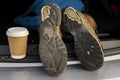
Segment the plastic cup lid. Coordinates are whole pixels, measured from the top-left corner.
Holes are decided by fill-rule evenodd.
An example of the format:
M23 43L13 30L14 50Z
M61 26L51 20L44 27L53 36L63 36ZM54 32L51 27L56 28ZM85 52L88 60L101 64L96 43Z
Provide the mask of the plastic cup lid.
M13 28L9 28L6 33L7 36L16 37L27 36L29 34L29 30L28 32L27 28L21 27L11 27Z

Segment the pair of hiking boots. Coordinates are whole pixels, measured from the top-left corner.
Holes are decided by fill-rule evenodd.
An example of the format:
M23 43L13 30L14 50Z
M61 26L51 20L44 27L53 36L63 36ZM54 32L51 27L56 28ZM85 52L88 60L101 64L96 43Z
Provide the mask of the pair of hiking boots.
M67 49L62 39L62 35L60 29L61 22L64 28L65 29L74 36L75 53L83 66L88 70L91 71L96 70L102 67L104 61L103 50L100 42L97 36L95 31L96 25L94 21L89 15L79 12L73 8L71 7L66 8L63 12L63 14L61 14L61 11L58 5L54 4L48 4L44 6L43 7L41 10L41 16L40 29L39 27L40 32L40 36L39 51L41 62L42 62L45 69L49 74L54 75L58 75L62 73L66 70L67 66Z

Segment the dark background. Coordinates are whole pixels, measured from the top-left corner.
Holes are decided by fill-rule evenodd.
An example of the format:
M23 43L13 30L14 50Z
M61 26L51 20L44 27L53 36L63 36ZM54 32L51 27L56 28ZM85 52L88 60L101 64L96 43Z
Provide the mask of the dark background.
M108 33L111 35L108 37L113 38L120 38L120 22L115 18L108 13L105 7L102 2L102 0L83 0L83 1L85 5L85 12L89 14L94 18L96 22L98 27L97 29L99 34L102 33ZM13 21L15 17L22 15L32 4L35 1L33 0L0 0L0 44L8 44L6 34L6 30L10 27L17 26ZM28 43L31 44L38 43L39 39L38 41L38 32L37 30L33 30L29 29L30 33ZM117 1L119 0L115 0L113 1Z
M14 18L23 14L24 14L27 9L31 6L34 1L35 0L0 0L0 44L8 44L6 34L7 29L10 27L19 26L17 25L13 22ZM38 35L36 30L30 30L29 28L30 33L29 38L29 43L37 43L38 41L37 36L38 38L37 34Z
M110 33L112 38L112 35L116 36L120 34L120 30L119 32L120 28L120 20L119 22L117 18L119 17L120 19L120 16L116 16L112 14L111 5L112 4L118 5L119 9L120 7L120 0L83 0L84 4L85 2L86 12L92 16L95 20L97 24L98 28L96 29L98 29L98 33Z

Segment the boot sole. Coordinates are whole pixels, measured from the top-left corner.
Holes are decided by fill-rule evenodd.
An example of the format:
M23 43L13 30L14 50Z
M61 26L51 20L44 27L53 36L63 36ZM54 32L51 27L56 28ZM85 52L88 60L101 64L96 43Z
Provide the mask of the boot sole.
M102 67L104 60L103 51L101 46L97 39L86 26L82 22L81 18L78 12L74 9L70 7L66 9L65 10L63 14L63 26L74 36L74 40L75 50L77 56L80 61L85 68L90 71L96 70Z
M41 11L42 17L42 19L40 27L40 36L39 51L41 62L43 63L44 67L48 72L49 73L52 75L59 75L59 74L64 72L66 70L67 60L67 50L65 45L62 39L59 30L60 32L59 26L60 28L61 20L61 11L57 5L51 4L47 4L49 5L44 6Z

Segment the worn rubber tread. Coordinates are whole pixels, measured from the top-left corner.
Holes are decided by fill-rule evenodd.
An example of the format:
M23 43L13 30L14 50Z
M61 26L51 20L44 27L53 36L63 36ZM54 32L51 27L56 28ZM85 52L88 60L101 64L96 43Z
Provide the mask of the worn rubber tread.
M67 50L65 45L61 37L63 36L61 36L60 27L59 29L61 22L61 11L59 7L57 5L53 4L48 4L46 5L42 8L41 13L44 17L44 15L49 17L44 18L46 19L45 20L43 19L41 20L40 31L40 36L39 51L41 62L43 63L44 67L47 71L49 74L54 75L58 75L64 72L65 71L67 66L66 67L67 63ZM48 15L46 14L43 14L44 10L45 12L46 10L50 10L46 12L48 12Z
M64 23L62 23L65 28L69 32L74 36L74 39L75 51L78 58L82 64L87 70L91 71L100 69L103 65L104 60L104 56L102 47L100 42L96 34L95 35L95 31L92 31L95 29L89 29L94 27L91 26L87 23L85 23L82 13L81 13L77 11L74 8L70 7L69 7L65 9L63 13L63 20L62 22Z

